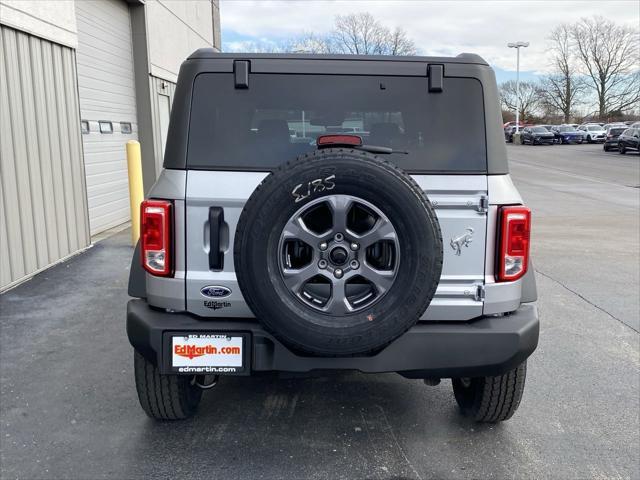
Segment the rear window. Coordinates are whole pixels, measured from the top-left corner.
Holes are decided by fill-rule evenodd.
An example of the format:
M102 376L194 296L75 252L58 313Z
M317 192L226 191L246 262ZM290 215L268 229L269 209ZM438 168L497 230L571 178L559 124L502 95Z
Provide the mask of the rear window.
M342 132L361 136L364 144L389 147L405 153L392 154L384 157L411 173L447 172L458 173L483 173L487 168L483 97L481 84L477 80L462 78L445 78L443 93L428 93L427 77L356 76L279 74L250 74L249 89L235 89L232 73L200 74L195 81L191 112L187 167L197 169L253 170L268 171L301 154L315 150L317 137L324 134ZM460 130L460 122L464 122L465 128Z

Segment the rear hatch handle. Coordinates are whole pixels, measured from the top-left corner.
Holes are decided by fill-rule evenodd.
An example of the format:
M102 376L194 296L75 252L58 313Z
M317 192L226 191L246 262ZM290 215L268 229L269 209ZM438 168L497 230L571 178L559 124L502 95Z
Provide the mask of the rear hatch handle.
M224 210L220 207L210 207L209 212L209 229L210 235L209 264L210 270L222 270L224 266L224 253L222 249L222 234L224 222Z

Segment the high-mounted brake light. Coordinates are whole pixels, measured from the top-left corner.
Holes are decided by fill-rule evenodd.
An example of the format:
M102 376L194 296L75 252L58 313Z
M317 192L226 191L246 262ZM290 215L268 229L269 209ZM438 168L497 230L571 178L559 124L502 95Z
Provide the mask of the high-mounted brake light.
M362 146L362 137L355 135L322 135L318 137L316 142L318 147L329 146Z
M170 201L162 200L146 200L141 203L141 232L140 239L142 264L146 271L157 276L173 276L173 270L171 246L172 204Z
M530 209L524 206L506 206L499 209L499 246L497 258L497 281L514 281L522 277L527 271L529 259L531 214Z

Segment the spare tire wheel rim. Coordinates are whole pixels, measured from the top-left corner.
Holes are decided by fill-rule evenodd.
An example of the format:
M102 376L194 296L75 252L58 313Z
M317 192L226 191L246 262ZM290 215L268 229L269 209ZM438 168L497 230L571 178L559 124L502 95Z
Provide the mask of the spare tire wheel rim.
M395 280L400 265L400 252L398 236L393 224L379 208L364 199L348 195L337 194L321 197L308 203L295 212L285 224L279 239L278 254L281 277L288 290L300 301L314 310L335 317L350 315L372 306L387 294Z

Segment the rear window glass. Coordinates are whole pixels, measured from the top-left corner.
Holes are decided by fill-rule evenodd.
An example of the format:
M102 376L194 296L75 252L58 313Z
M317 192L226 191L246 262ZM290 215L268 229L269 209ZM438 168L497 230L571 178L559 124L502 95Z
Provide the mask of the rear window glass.
M473 79L445 78L444 91L440 93L428 93L427 77L350 76L336 75L250 74L249 89L235 89L232 74L200 74L195 81L191 112L188 153L188 167L197 169L270 170L299 155L315 150L317 137L329 133L347 133L361 136L364 144L387 147L406 152L384 156L409 172L485 172L487 168L483 98L481 84ZM465 128L460 130L460 122L464 122Z

